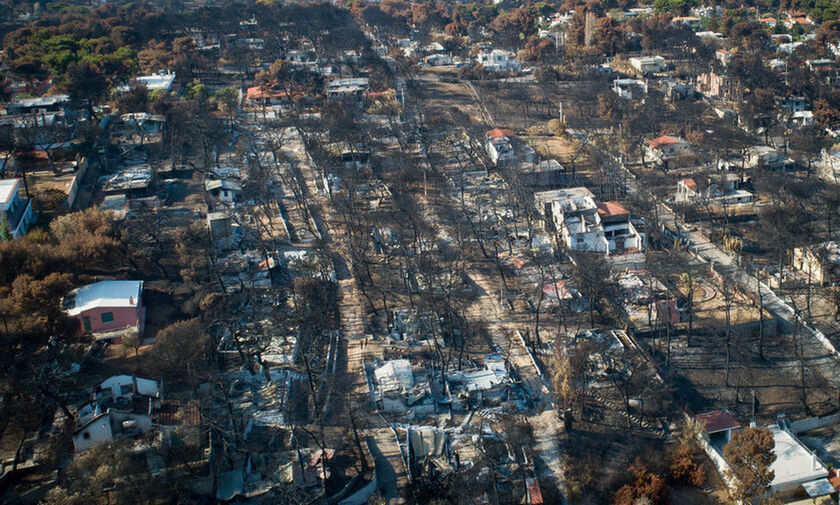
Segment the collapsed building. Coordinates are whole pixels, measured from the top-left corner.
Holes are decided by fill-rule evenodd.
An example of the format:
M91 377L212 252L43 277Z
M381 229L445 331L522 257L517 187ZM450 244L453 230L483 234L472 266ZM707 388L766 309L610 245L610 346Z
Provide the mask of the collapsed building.
M525 393L518 384L509 364L497 354L485 355L483 366L474 365L468 368L443 370L432 367L424 367L415 371L408 359L398 359L382 362L376 361L366 364L369 394L378 407L385 412L415 417L432 415L444 412L465 414L478 408L491 408L520 409L525 408L528 400Z

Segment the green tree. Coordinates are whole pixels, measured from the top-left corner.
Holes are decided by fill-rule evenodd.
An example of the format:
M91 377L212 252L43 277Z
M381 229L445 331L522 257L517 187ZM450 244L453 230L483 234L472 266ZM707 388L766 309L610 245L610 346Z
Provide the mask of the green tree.
M197 100L201 101L205 99L208 95L208 91L206 86L197 79L195 79L186 85L186 90L185 94L188 98Z
M1 216L0 219L0 240L7 242L14 240L7 220L5 216Z
M213 100L220 110L226 114L228 121L229 127L233 127L233 120L238 110L240 90L234 86L230 86L219 91L213 96Z
M89 116L93 117L93 106L95 102L104 95L108 87L108 82L103 72L97 67L89 63L79 62L81 63L72 63L68 65L66 74L64 78L63 87L73 99L83 103L87 108Z

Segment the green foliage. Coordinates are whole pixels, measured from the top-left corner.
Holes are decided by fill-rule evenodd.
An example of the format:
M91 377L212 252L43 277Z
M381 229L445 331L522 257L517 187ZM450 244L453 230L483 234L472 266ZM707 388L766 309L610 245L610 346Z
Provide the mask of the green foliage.
M234 113L239 104L239 92L238 88L232 86L221 89L213 95L213 100L222 112Z
M655 0L653 4L654 8L658 12L668 12L681 15L687 13L689 9L699 4L698 0Z
M63 14L81 14L86 15L90 14L90 8L86 6L69 4L65 2L48 2L46 5L48 11Z
M11 33L5 37L4 42L7 51L6 58L11 67L24 72L35 70L60 75L64 74L71 63L84 63L94 65L101 68L114 77L127 78L137 67L137 59L136 52L123 44L128 37L125 32L132 30L127 27L117 27L111 31L116 40L109 37L83 37L80 32L56 33L55 29L42 28L34 29L27 27Z
M13 239L11 231L8 222L4 215L0 220L0 239L4 242L8 242Z
M168 92L166 90L162 89L157 89L150 91L148 94L149 98L151 101L155 101L160 99L164 97Z
M208 95L208 91L206 86L198 80L194 80L186 85L186 90L185 94L188 98L193 99L203 99Z

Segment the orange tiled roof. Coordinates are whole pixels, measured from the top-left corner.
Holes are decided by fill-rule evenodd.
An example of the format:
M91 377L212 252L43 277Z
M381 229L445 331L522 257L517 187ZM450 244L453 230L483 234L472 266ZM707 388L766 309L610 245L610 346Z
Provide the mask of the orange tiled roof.
M260 85L247 88L246 93L246 97L249 99L255 99L278 98L288 97L295 94L298 94L298 89L294 86L288 83L273 82L268 84Z
M616 201L608 201L597 204L597 212L602 216L607 217L612 216L625 215L630 213L620 202Z
M504 137L516 137L515 133L512 130L500 128L497 128L490 130L486 133L488 137L492 139L496 139Z
M652 148L656 148L667 145L676 144L678 141L668 136L661 136L648 142L648 145Z
M681 182L687 187L693 190L697 189L697 183L691 178L685 178L680 181Z

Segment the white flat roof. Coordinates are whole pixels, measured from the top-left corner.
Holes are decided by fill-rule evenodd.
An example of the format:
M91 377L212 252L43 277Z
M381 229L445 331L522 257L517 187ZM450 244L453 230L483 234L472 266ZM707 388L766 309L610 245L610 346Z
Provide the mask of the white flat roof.
M30 98L24 98L16 100L13 104L24 107L28 107L49 106L69 100L69 95L53 95L55 96L50 96Z
M66 310L69 315L75 316L87 310L98 307L133 307L137 305L142 292L143 281L131 280L109 280L101 281L78 288L65 298L69 302L70 296L74 296L74 304Z
M161 73L142 76L138 76L136 79L138 83L142 83L149 90L161 89L168 90L171 88L175 78L175 73Z
M772 424L769 428L773 434L775 444L774 451L776 458L770 467L774 472L774 478L771 484L771 489L776 489L799 483L807 482L828 476L828 471L820 460L788 432Z
M414 384L412 369L409 360L405 359L399 359L386 362L374 370L374 375L379 385L380 391L394 391L403 388L411 388Z
M0 203L8 203L13 196L18 184L18 179L14 178L15 179L0 179Z

